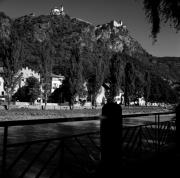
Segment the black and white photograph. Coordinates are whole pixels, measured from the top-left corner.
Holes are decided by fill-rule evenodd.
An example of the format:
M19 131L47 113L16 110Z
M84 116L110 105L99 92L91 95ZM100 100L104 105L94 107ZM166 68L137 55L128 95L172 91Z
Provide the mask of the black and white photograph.
M153 177L163 178L168 177L172 178L180 176L180 0L0 0L0 178L117 178L121 177L132 178L136 177L140 178Z

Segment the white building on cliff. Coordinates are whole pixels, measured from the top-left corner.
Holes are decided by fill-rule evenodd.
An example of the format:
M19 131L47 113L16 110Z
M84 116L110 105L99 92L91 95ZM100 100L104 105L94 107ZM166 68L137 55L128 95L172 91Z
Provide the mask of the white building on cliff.
M60 8L56 7L52 9L51 10L50 15L56 15L57 16L61 15L65 15L64 8L61 4Z

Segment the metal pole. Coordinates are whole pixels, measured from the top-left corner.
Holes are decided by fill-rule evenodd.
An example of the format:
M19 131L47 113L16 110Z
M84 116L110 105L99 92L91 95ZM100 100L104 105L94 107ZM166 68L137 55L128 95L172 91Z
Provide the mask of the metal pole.
M176 136L176 150L179 154L180 150L180 103L176 108L176 122L175 120L176 128L176 132L175 130Z
M60 178L64 177L63 176L64 170L64 143L65 145L64 140L63 138L61 145L62 143L62 147L60 151L60 156L59 160L60 158L59 163L59 167L60 173L59 171Z
M154 140L155 146L155 151L157 151L157 115L155 113L155 136Z
M157 140L158 138L157 142L158 146L157 144L158 148L157 149L159 150L157 150L159 153L160 145L160 129L159 131L160 127L159 128L160 124L159 126L160 122L160 115L158 113L158 121L157 130L158 128L157 133Z
M140 157L141 159L142 153L142 126L140 126L139 135L139 145Z
M6 126L4 127L4 131L3 146L3 151L2 166L2 171L3 177L7 177L5 176L6 174L6 164L7 150L7 145L8 131L8 126Z

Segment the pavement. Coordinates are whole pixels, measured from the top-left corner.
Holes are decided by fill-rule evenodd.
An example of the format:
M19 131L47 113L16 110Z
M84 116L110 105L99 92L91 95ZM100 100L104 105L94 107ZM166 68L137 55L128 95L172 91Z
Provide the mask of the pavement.
M179 152L177 150L175 144L171 144L173 145L170 145L159 153L155 153L149 156L145 157L142 156L141 159L137 160L131 164L125 166L122 170L122 174L125 175L126 178L129 177L137 177L139 178L144 177L142 178L149 177L161 177L159 178L166 177L171 177L169 178L179 177L180 173L180 149Z

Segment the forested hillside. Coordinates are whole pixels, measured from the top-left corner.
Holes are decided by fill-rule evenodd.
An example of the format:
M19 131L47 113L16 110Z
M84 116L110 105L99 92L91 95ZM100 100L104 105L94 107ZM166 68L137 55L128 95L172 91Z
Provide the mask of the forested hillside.
M67 15L62 16L48 15L35 16L31 14L16 19L12 19L0 12L0 58L1 64L4 68L4 76L6 88L10 87L13 82L13 77L20 68L27 66L43 75L43 82L47 84L49 80L50 73L61 74L66 77L65 85L69 88L66 92L69 97L68 100L71 102L76 94L84 95L82 83L88 82L88 90L89 94L95 97L103 83L110 83L110 95L114 96L120 87L129 97L128 101L144 95L146 100L175 102L175 93L171 90L169 81L176 82L179 78L179 66L174 67L172 62L165 62L154 57L147 52L130 34L127 28L123 25L116 25L114 21L103 25L95 26L85 21L70 17ZM162 88L165 88L163 94L160 92ZM125 81L131 81L131 86ZM170 92L172 97L168 97ZM45 88L48 90L48 84ZM126 77L126 71L128 75ZM132 90L127 89L128 87Z

